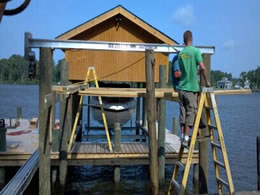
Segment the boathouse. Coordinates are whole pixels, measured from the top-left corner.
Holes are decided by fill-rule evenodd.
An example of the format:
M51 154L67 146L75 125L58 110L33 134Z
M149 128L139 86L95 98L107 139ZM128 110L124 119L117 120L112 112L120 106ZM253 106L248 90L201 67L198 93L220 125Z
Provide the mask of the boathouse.
M160 31L120 5L76 27L56 37L59 40L78 40L99 41L120 42L143 43L167 44L174 45L178 44L177 42ZM110 51L84 50L65 50L65 58L69 63L69 80L74 81L84 80L88 67L93 66L96 68L98 78L103 81L134 82L145 82L145 56L144 52L132 52ZM159 65L162 64L168 66L168 54L164 53L155 53L155 82L159 82Z

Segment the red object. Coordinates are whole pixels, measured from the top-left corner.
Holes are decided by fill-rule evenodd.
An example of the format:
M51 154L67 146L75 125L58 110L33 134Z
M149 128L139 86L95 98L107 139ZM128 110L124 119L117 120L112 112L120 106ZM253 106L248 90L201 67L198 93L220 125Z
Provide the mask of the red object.
M22 130L18 131L7 133L8 136L15 136L29 133L32 131L30 130Z

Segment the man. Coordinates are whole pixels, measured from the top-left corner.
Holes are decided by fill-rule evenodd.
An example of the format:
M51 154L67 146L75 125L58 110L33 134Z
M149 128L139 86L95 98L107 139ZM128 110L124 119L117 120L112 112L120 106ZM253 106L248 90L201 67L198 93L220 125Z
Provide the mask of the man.
M210 87L210 83L207 76L207 71L202 58L200 50L192 46L193 40L191 31L186 31L183 36L184 38L184 42L185 46L183 50L179 54L178 60L181 72L181 77L178 88L180 111L181 137L186 144L189 140L189 133L191 128L193 127L197 110L197 97L200 90L197 73L197 66L199 65L200 70L201 71L206 82L206 87Z

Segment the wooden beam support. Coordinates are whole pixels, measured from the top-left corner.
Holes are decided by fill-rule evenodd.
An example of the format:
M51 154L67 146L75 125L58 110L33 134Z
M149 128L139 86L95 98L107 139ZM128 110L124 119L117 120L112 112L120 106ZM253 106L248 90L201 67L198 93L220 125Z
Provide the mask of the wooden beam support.
M62 194L64 193L64 189L66 184L67 174L67 165L68 167L67 155L68 141L71 133L72 125L72 118L71 111L72 113L71 106L72 106L71 99L71 95L69 95L69 97L64 100L63 99L60 103L60 146L59 148L60 150L59 156L60 160L59 173L59 193ZM69 79L69 64L65 61L63 61L61 65L61 84L64 85L70 85Z
M89 89L81 90L79 91L79 95L88 96L92 96L113 97L146 97L146 92L145 88L87 88ZM168 100L174 101L178 101L178 93L176 92L171 88L156 88L155 91L155 97L158 98L164 98ZM249 89L237 89L235 90L216 90L214 91L215 95L231 95L246 94L250 94L253 92Z
M121 150L120 145L121 147L121 132L120 123L115 123L114 126L114 151L116 152L120 152ZM120 166L118 165L117 164L114 168L114 182L117 184L119 184L120 180Z
M140 120L140 112L141 98L139 97L137 97L136 106L136 122L138 122L139 124ZM136 125L136 135L139 135L140 134L139 129L138 125L137 127ZM141 87L140 86L140 83L137 83L137 88ZM136 142L137 140L137 142L141 140L137 139Z
M209 169L208 162L209 156L208 145L208 141L206 140L204 141L199 143L199 155L200 153L199 160L199 193L202 194L208 194L208 173ZM203 57L203 61L207 69L208 75L207 75L209 80L210 80L211 62L211 55L207 54L203 54L202 57ZM203 138L203 136L207 136L209 133L208 127L205 128L200 130L200 134ZM205 109L203 109L201 119L205 124L207 123L207 119L205 111ZM200 79L200 85L202 86L206 86L204 77L201 74Z
M50 48L40 48L40 62L39 95L39 125L40 123L39 130L39 155L40 159L39 164L39 195L46 195L51 194L50 172L51 172L50 152L51 148L49 140L49 127L48 123L50 122L47 117L48 115L48 110L44 106L44 99L47 94L51 93L52 79L52 67L53 63L52 52Z
M160 99L159 100L159 112L158 131L158 149L159 167L159 182L160 186L164 184L165 180L165 131L166 113L166 104L164 99L162 98ZM160 65L159 70L159 76L160 74L159 80L160 88L166 88L166 65Z
M146 76L147 106L148 131L149 133L149 147L150 169L150 175L151 193L154 195L158 195L159 191L158 169L158 146L156 136L155 115L155 93L154 74L154 70L155 62L153 50L149 50L151 49L145 51L145 58Z

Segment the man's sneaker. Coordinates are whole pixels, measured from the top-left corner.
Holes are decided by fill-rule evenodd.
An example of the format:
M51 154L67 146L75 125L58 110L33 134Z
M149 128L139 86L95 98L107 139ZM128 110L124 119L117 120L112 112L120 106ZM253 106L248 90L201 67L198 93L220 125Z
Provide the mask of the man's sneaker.
M189 136L185 136L182 143L184 146L188 147L189 141Z

